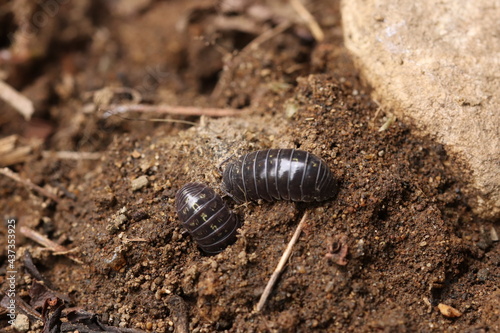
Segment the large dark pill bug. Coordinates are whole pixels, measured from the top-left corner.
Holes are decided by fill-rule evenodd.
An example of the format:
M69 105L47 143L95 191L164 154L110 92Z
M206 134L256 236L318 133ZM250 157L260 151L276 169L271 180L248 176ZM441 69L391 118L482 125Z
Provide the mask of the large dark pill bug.
M236 240L237 229L240 225L237 217L227 206L219 195L215 193L213 189L201 183L188 183L181 188L176 194L175 205L181 224L185 227L202 250L209 254L219 253Z
M229 195L238 202L264 200L268 201L279 200L287 200L307 202L327 200L335 196L339 187L328 165L318 157L306 151L291 149L270 149L252 152L244 155L228 165L224 171L222 189Z

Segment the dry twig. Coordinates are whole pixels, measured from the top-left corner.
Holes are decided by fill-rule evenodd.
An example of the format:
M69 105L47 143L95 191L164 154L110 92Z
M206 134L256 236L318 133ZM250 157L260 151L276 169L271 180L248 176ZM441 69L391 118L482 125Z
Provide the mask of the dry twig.
M37 185L27 179L23 179L16 173L7 168L1 168L0 170L0 174L2 174L18 182L35 191L56 202L59 202L60 199L56 195Z
M306 23L308 25L309 29L317 42L322 42L324 39L324 34L321 28L318 23L313 16L304 6L299 0L290 0L290 4L299 15Z
M23 235L29 238L43 246L53 251L62 252L67 252L68 250L67 248L49 239L43 235L32 229L24 226L21 226L20 231Z
M77 251L74 249L69 249L49 239L43 235L30 228L21 225L20 232L26 237L31 239L36 242L45 247L49 250L53 252L54 256L59 254L68 256L72 260L80 264L83 264L83 262L76 258L70 255L72 253Z
M97 160L101 158L102 154L98 152L86 152L66 151L43 151L41 155L45 158L70 159L77 160Z
M2 99L9 104L19 112L26 120L30 120L34 110L33 102L6 83L0 79L0 99Z
M123 238L122 241L125 244L136 242L148 242L148 240L144 238Z
M245 110L232 109L226 108L209 108L189 106L154 105L140 104L129 104L125 105L112 105L108 107L104 117L127 112L136 112L149 113L164 114L188 116L203 116L214 117L235 116L244 115Z
M272 29L266 31L254 39L240 51L237 55L240 55L253 50L257 49L260 45L278 35L282 33L286 30L292 26L292 22L288 21L284 21Z
M292 26L292 22L288 21L285 21L271 29L264 32L260 35L254 39L232 58L231 62L235 62L235 59L237 59L243 55L253 51L257 49L260 45L269 40L282 33ZM211 96L213 99L217 99L222 93L222 89L225 87L224 80L220 79L213 90ZM232 67L227 65L230 61L226 60L226 64L223 71L226 72L228 67Z
M307 218L308 213L305 212L295 231L282 256L274 272L273 272L255 309L258 313L262 310L269 296L272 289L283 269L291 253L293 246L296 242L299 236Z

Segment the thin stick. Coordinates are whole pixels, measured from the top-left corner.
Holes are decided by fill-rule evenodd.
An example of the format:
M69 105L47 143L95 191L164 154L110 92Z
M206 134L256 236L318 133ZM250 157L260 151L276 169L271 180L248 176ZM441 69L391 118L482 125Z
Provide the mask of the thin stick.
M30 120L34 110L33 102L6 83L0 79L0 99L3 99L5 101L18 111L26 120Z
M290 0L290 3L294 9L299 15L305 21L309 28L309 29L317 42L322 42L324 39L324 34L321 28L318 23L313 16L304 6L299 0Z
M260 35L254 39L248 44L230 60L226 60L223 72L227 72L227 68L230 68L229 64L232 62L235 63L235 59L255 50L262 44L267 41L282 33L292 26L292 22L288 21L284 21L273 28L264 32ZM213 90L211 95L212 99L217 99L222 93L222 89L224 89L224 80L220 79Z
M54 255L61 255L68 256L68 258L71 254L78 253L81 251L78 247L77 247L64 251L52 251L52 249L47 249L53 252L51 253ZM74 260L79 263L83 263L82 262L76 259L72 258Z
M297 227L292 238L288 244L275 270L272 274L256 307L256 311L259 312L262 310L269 296L272 289L283 269L291 253L292 249L298 238L301 232L302 228L305 223L308 214L307 210Z
M127 117L117 114L111 114L125 120L137 121L152 122L158 122L173 123L177 123L195 126L199 124L194 122L176 119L158 119L152 118L148 119L142 118L137 118Z
M74 249L70 250L63 246L49 239L43 235L32 229L24 226L20 226L20 232L26 237L31 239L37 243L45 247L49 250L56 254L60 254L67 255L71 259L77 263L82 264L83 262L69 255L70 254L75 251Z
M203 116L201 115L212 117L237 116L244 114L244 110L225 108L208 108L189 106L154 105L140 104L130 104L128 105L111 105L106 112L105 116L133 111L147 113L168 114L190 116Z
M371 124L374 128L375 124L375 123L378 117L382 110L382 108L380 107L378 107L372 119L371 120Z
M26 315L31 319L33 319L33 321L39 320L43 320L43 317L19 296L16 293L15 298L15 303L18 308L19 308L19 312L20 312Z
M25 236L29 238L43 246L54 251L59 252L67 252L68 250L67 248L49 239L43 235L32 229L24 226L20 226L20 232Z
M96 160L101 158L102 154L98 152L87 152L67 151L43 151L41 155L45 158L70 159L79 160Z
M260 45L268 40L269 40L282 33L286 30L292 26L292 23L288 21L284 21L275 27L271 29L264 32L260 35L254 39L247 45L242 49L238 55L240 55L250 51L256 50Z
M125 238L121 241L125 244L132 242L147 242L147 239L143 238Z
M29 180L27 179L23 179L16 173L5 167L0 169L0 174L2 174L18 182L35 191L56 202L60 201L59 197L43 188L33 183Z

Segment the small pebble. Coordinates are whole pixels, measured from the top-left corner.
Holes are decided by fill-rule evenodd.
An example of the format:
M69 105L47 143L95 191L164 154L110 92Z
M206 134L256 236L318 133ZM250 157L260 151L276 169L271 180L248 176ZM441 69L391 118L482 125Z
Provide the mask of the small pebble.
M480 248L481 250L485 251L489 249L492 244L492 241L488 239L482 239L476 243L476 246Z
M297 268L297 272L301 274L303 274L307 273L307 272L306 268L302 265L298 265Z
M490 232L490 239L494 242L495 242L499 241L499 237L497 232L495 228L492 225Z
M116 226L120 226L126 223L128 219L126 215L122 214L118 215L114 221L114 222Z
M14 322L13 326L17 331L21 332L25 332L29 330L29 326L30 326L29 320L27 316L23 314L18 314Z
M139 190L140 189L148 185L149 183L147 176L143 175L131 181L131 187L133 191Z
M292 103L288 103L285 108L285 116L290 119L291 118L296 114L298 110L298 106L296 104Z
M359 258L364 256L365 254L365 246L364 241L365 240L361 239L357 241L355 245L353 254L353 258Z
M480 269L477 273L477 278L479 281L483 281L487 280L488 277L490 273L490 270L487 268L482 268L484 269Z
M136 159L140 157L141 157L141 153L136 150L134 150L131 154L132 157Z
M448 305L441 303L439 305L438 303L438 308L442 315L449 318L456 318L461 316L462 314L461 312L454 308Z

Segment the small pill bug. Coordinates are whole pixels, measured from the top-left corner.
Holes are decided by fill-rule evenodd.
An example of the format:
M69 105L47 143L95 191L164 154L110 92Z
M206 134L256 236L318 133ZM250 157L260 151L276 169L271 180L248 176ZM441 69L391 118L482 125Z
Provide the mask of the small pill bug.
M328 200L334 196L338 189L337 183L326 163L316 156L306 151L291 149L271 149L252 152L242 156L234 162L228 164L223 174L222 190L238 202L264 200L268 201L279 200L287 200L307 202Z
M237 229L240 225L237 217L227 206L219 195L215 193L213 189L201 183L188 183L181 188L176 194L175 204L177 213L182 224L188 231L203 251L209 254L215 254L220 252L236 240Z

